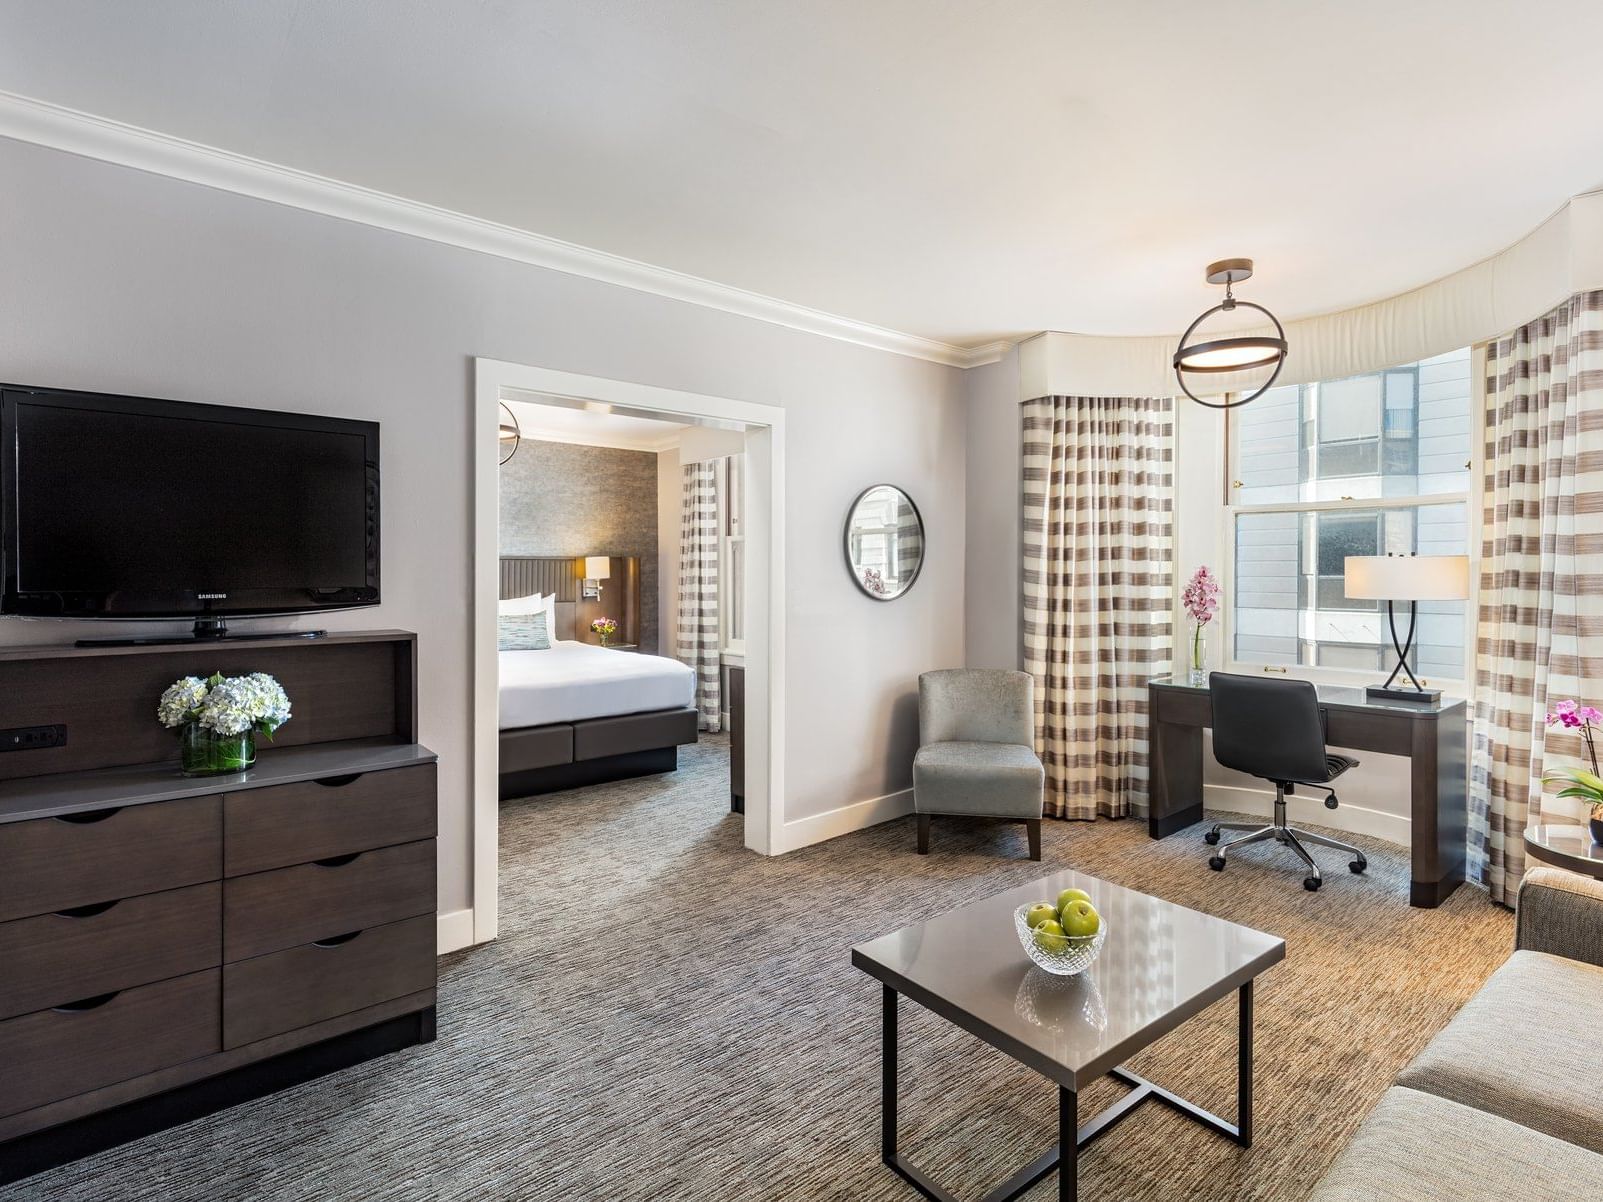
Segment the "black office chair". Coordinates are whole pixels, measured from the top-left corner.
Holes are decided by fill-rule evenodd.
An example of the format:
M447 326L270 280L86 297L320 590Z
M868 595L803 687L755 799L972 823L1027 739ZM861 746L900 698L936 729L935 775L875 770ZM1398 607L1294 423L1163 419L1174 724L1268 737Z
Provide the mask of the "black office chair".
M1312 683L1213 672L1210 676L1214 756L1221 765L1271 781L1277 787L1272 824L1260 827L1250 823L1218 823L1204 836L1207 844L1218 845L1221 831L1249 831L1223 844L1209 860L1210 869L1223 871L1229 849L1270 839L1291 847L1312 873L1303 882L1305 888L1315 892L1323 882L1319 868L1302 841L1347 852L1352 873L1362 873L1368 865L1363 853L1354 846L1289 826L1286 820L1286 797L1300 784L1327 790L1326 807L1335 810L1339 801L1329 783L1360 762L1352 758L1328 753L1325 744L1325 716Z

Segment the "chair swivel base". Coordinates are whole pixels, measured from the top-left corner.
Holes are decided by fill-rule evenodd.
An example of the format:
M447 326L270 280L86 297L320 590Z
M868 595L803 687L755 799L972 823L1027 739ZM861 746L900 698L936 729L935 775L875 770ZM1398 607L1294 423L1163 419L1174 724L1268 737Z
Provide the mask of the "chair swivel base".
M1318 865L1303 845L1305 842L1346 852L1353 857L1348 866L1352 873L1362 873L1367 867L1367 859L1359 849L1352 845L1290 826L1286 821L1286 808L1283 794L1276 797L1274 817L1270 824L1261 826L1250 823L1216 823L1203 839L1210 845L1218 845L1222 831L1242 831L1247 832L1222 844L1207 863L1213 871L1222 871L1226 866L1226 855L1233 848L1272 839L1288 847L1304 862L1310 873L1302 882L1306 890L1317 891L1322 885L1322 875Z

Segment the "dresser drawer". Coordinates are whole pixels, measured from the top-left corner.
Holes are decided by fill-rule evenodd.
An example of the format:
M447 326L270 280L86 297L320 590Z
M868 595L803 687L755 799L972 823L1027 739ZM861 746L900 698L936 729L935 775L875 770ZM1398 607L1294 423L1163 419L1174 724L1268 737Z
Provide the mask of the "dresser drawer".
M6 1070L0 1077L0 1115L15 1113L220 1051L220 972L214 969L83 1001L78 1006L43 1010L0 1022L0 1063Z
M311 943L224 966L223 1038L225 1048L233 1048L435 986L436 920L430 915L370 928L320 943Z
M0 923L0 1019L218 966L221 961L221 884L209 883Z
M225 871L230 877L435 837L436 829L436 768L431 764L230 793L225 800Z
M50 818L0 825L0 920L31 916L214 880L221 875L221 802L214 796L112 808L64 818Z
M404 919L436 913L436 843L432 839L229 879L224 884L224 959L234 961Z

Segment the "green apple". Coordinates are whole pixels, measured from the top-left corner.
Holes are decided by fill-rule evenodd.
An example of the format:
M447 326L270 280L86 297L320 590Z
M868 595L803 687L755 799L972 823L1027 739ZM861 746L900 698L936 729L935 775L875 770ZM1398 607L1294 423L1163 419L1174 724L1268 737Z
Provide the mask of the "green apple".
M1040 902L1031 906L1026 913L1025 919L1028 927L1033 929L1045 921L1055 921L1059 915L1057 909L1050 902Z
M1063 909L1061 916L1061 929L1068 936L1078 938L1094 936L1100 928L1100 918L1096 910L1087 900L1076 900L1068 903Z
M1056 953L1061 953L1067 950L1068 944L1063 927L1056 921L1048 919L1039 923L1034 929L1033 937L1038 947L1045 951Z
M1086 891L1076 888L1071 888L1063 891L1057 899L1057 906L1060 911L1067 908L1073 902L1079 901L1089 903L1093 900Z

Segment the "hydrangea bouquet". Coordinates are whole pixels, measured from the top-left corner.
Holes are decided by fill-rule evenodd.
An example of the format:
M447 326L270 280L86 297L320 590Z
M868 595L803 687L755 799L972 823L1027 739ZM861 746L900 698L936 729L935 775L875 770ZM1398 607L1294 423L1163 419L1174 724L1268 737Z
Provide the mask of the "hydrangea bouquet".
M206 679L194 676L178 679L162 693L156 714L163 725L180 733L183 774L194 776L241 772L251 767L255 758L255 735L259 732L271 739L275 731L290 718L290 702L280 683L269 674L256 673L230 678L217 673Z
M1603 843L1603 776L1600 772L1594 730L1603 724L1603 712L1591 705L1584 705L1575 700L1562 700L1555 703L1551 712L1546 714L1546 725L1579 732L1591 766L1589 771L1581 767L1555 769L1543 775L1542 783L1564 785L1556 796L1580 800L1589 807L1589 822L1594 840Z
M1182 593L1182 605L1193 622L1190 646L1189 671L1192 684L1204 684L1206 651L1203 628L1217 615L1222 592L1219 582L1205 564L1196 570Z
M618 628L618 623L613 618L603 616L597 618L590 623L590 629L598 635L602 646L607 646L608 641Z

